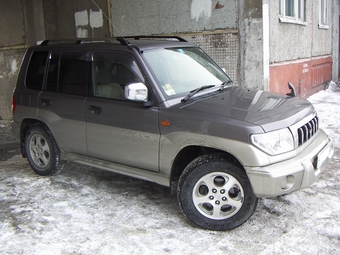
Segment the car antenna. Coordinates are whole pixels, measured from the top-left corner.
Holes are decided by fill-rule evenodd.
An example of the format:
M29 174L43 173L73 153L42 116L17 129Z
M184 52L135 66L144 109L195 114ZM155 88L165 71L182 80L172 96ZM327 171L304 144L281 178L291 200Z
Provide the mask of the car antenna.
M101 10L104 16L109 22L116 31L118 31L118 33L119 33L121 37L128 46L132 46L132 44L126 40L122 34L108 17L98 5L95 1L96 0L92 0L92 1L99 10Z

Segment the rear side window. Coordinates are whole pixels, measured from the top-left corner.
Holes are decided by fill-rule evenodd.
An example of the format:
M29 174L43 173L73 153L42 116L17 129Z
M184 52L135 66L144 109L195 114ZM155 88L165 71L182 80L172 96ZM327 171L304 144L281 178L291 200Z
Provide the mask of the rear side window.
M70 51L65 53L55 52L51 53L50 61L47 74L47 79L46 90L52 92L60 92L69 94L82 95L87 95L88 89L89 74L90 58L90 53L85 51Z
M47 60L48 54L47 50L43 52L34 52L31 58L28 69L26 77L26 87L30 89L39 90L41 90L43 86L44 76Z

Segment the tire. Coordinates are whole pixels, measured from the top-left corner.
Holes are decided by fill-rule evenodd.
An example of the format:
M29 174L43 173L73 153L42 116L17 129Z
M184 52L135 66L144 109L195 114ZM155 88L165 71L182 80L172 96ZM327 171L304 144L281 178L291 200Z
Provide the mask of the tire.
M37 174L45 176L53 175L57 175L63 168L65 164L65 161L62 161L60 157L60 151L56 143L52 134L46 127L39 124L34 124L36 125L32 125L26 133L25 140L25 148L28 161L31 167Z
M250 218L256 208L258 200L254 194L248 178L244 170L235 164L231 163L221 155L204 155L192 161L184 170L179 180L177 193L179 206L186 217L197 226L207 229L220 231L233 229L241 225Z

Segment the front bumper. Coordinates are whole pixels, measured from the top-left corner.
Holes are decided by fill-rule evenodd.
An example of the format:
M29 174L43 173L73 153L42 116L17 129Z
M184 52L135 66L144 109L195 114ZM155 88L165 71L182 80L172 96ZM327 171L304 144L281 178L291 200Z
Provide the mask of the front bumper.
M309 186L314 183L334 154L333 142L321 129L319 135L296 157L274 164L262 167L254 167L246 166L245 168L254 192L257 197L273 197L289 193Z

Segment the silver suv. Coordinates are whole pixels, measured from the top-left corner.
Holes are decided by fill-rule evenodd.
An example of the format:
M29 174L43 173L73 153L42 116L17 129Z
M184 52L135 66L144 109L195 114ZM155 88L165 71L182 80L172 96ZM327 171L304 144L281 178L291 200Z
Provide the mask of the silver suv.
M227 230L240 226L253 214L259 197L272 197L292 192L311 185L316 179L333 153L333 143L319 127L319 120L313 106L307 101L291 96L274 94L259 90L247 89L236 86L221 68L205 53L198 47L178 37L154 38L144 38L140 36L99 41L79 40L72 43L54 43L47 40L36 46L29 48L23 60L13 98L13 133L20 139L22 154L36 173L43 175L54 175L60 172L67 161L75 162L155 182L168 187L177 192L178 202L183 212L189 220L200 227L215 230Z

